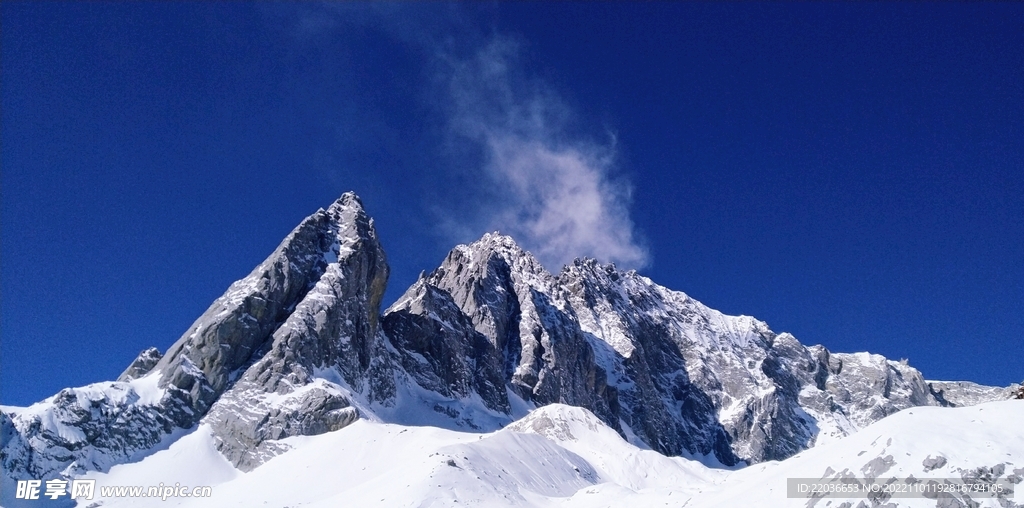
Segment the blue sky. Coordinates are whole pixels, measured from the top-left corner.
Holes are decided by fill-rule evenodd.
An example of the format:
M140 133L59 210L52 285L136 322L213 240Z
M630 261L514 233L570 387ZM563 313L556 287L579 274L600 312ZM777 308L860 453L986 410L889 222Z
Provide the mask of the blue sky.
M908 360L928 377L1006 385L1024 376L1024 4L683 3L335 4L153 3L2 3L2 135L0 203L0 402L23 406L71 386L112 379L146 346L166 350L231 282L249 273L301 219L351 189L362 195L393 265L388 304L423 271L436 267L450 248L496 228L512 234L552 269L580 254L618 263L727 313L752 315L803 341L846 352L865 350Z

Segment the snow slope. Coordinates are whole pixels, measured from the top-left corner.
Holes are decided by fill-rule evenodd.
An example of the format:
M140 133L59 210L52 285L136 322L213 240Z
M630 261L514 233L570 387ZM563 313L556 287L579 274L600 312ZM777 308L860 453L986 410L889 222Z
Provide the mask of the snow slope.
M727 477L727 471L710 469L695 461L667 456L630 445L589 411L565 405L549 405L504 429L490 434L463 433L432 427L414 427L360 420L343 429L318 436L288 438L292 449L247 474L236 471L218 453L205 427L139 463L113 467L109 473L90 473L89 477L98 479L98 489L105 485L152 485L178 482L188 485L214 485L214 496L207 499L102 499L100 506L325 506L603 506L609 496L629 499L644 495L671 496L681 500Z
M784 461L758 464L736 472L710 492L693 500L689 507L741 506L756 498L758 505L766 508L803 506L834 507L850 501L856 507L863 499L830 499L813 504L804 499L786 499L786 478L837 478L847 474L861 478L866 476L929 479L974 477L987 472L994 478L1009 478L1019 484L1024 473L1024 401L1010 400L958 408L924 407L910 408L883 419L848 437L804 451ZM891 499L888 506L915 507L936 507L938 500L923 499ZM1024 484L1013 500L1017 505L1001 504L995 499L974 499L982 506L1024 506ZM945 506L971 506L965 501L947 500Z
M700 463L635 447L585 409L555 404L541 408L501 430L486 434L464 433L432 427L401 426L362 419L345 428L318 436L287 438L292 449L248 473L240 473L216 452L209 430L202 426L167 449L134 464L116 466L108 473L89 473L103 485L144 485L179 482L190 485L214 485L211 499L104 499L99 506L248 506L291 507L378 506L397 507L474 506L603 507L622 506L762 506L767 507L840 506L841 500L823 500L815 505L803 499L786 499L787 477L836 477L844 473L862 477L873 468L880 477L958 478L984 467L1004 478L1024 475L1024 434L1017 428L1024 419L1024 401L1004 401L963 408L918 407L902 411L845 438L810 449L782 462L769 462L734 471L708 468ZM934 507L935 499L895 499L887 506ZM994 500L981 500L981 506L1001 506Z

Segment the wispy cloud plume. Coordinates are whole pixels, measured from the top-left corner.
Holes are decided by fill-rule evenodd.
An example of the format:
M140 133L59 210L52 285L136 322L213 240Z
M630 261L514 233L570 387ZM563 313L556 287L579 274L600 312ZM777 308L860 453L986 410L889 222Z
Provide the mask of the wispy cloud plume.
M484 36L478 30L480 19L488 18L489 6L388 4L311 4L292 22L299 40L317 40L326 35L336 36L351 27L371 30L419 54L434 82L425 85L427 110L441 115L437 118L424 116L424 137L431 137L439 119L448 142L446 163L428 160L432 154L423 154L420 167L426 205L436 219L436 228L445 241L471 241L494 229L513 236L522 246L536 255L549 269L556 270L576 257L586 256L636 269L647 265L650 258L630 218L631 184L617 172L615 137L608 133L601 142L581 134L575 113L545 81L529 76L521 59L519 40L499 35Z
M518 61L518 45L510 39L498 38L464 60L446 58L450 76L449 88L452 100L451 127L454 134L477 144L482 154L482 177L491 187L491 199L480 207L473 224L512 235L523 247L532 252L550 269L557 269L574 258L586 256L635 268L647 265L648 255L638 238L629 214L631 187L626 179L614 177L615 149L613 135L604 145L570 133L573 113L556 94L541 81L524 77Z

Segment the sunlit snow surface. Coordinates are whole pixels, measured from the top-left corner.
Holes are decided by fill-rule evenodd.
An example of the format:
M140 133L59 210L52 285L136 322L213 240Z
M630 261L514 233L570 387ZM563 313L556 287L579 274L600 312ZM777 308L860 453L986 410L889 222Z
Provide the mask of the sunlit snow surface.
M810 506L806 500L785 498L787 477L825 478L847 470L859 476L870 461L891 456L893 464L882 476L929 478L960 477L963 471L1004 464L1005 475L1024 474L1024 401L1003 401L962 408L917 407L892 415L851 435L810 449L786 461L765 463L734 471L710 468L696 461L665 456L630 445L587 410L561 405L544 406L501 430L486 434L456 432L435 427L386 424L362 419L344 429L314 437L289 438L291 450L249 473L236 472L215 450L208 430L203 426L166 449L133 464L116 466L107 474L89 473L103 485L154 485L162 482L214 486L210 499L104 499L102 506L262 506L277 507L394 506L398 507L459 506L617 507L628 506L677 506L698 507L741 506L787 507ZM935 507L937 501L925 499L895 499L890 506ZM941 456L947 460L945 466L926 472L923 460ZM821 501L816 506L839 506L840 501ZM995 500L979 500L982 506L999 506ZM1024 492L1014 501L1024 504Z

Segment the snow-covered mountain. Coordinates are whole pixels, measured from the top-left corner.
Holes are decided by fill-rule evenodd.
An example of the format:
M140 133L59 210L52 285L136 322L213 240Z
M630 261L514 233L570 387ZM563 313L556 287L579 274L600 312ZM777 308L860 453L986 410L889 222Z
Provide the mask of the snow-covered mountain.
M822 478L839 482L848 476L873 477L880 483L912 477L922 482L974 479L990 484L999 482L1020 485L1024 471L1024 442L1017 427L1024 418L1024 401L1003 401L962 408L921 407L909 409L868 426L852 436L815 447L781 462L770 461L738 470L710 468L697 461L667 456L632 445L587 409L557 404L546 405L501 430L489 433L458 432L427 426L405 426L362 419L337 432L286 439L292 450L245 474L236 470L217 452L211 431L206 425L140 462L113 467L108 473L88 473L100 486L149 485L159 478L172 478L186 485L212 485L214 495L208 498L107 498L102 507L301 506L305 507L364 506L412 507L503 506L586 508L632 506L681 506L705 508L728 506L791 507L801 506L1020 507L1021 496L989 499L959 495L910 499L832 497L816 501L786 497L787 478Z
M552 275L509 237L490 233L472 244L456 246L433 273L424 274L384 313L379 310L390 270L372 223L356 195L349 193L304 220L253 273L232 285L162 356L156 349L144 350L116 381L68 389L27 408L3 407L0 414L2 501L8 507L15 481L146 470L142 465L185 447L203 455L197 466L212 468L232 485L299 458L303 442L323 442L307 453L327 453L327 445L350 453L373 454L364 440L402 440L406 433L449 446L486 457L486 463L515 462L532 453L543 459L531 473L545 479L552 464L573 463L576 476L550 479L550 489L523 476L495 478L501 468L484 471L454 465L444 473L467 490L505 488L510 503L534 504L532 498L513 495L529 483L542 496L559 498L609 482L631 491L666 487L676 481L715 485L723 471L694 466L693 458L714 466L738 466L780 460L832 443L902 409L923 406L962 406L1010 398L1013 389L926 380L914 367L876 355L832 353L822 346L807 346L753 318L728 316L637 274L584 258ZM550 449L537 438L562 429L573 436L575 424L600 437ZM639 483L615 457L645 456L636 468L665 482ZM374 493L372 482L352 487Z

